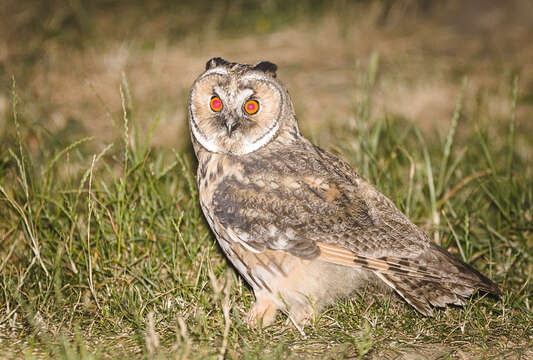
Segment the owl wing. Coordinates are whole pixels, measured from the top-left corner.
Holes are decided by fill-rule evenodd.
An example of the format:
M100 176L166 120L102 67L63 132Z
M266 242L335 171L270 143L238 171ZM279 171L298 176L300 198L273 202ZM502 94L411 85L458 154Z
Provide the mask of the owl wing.
M310 259L315 258L341 265L367 269L373 271L421 312L430 316L431 309L427 302L440 306L447 303L463 304L462 297L470 295L475 287L494 293L500 292L496 285L479 273L430 242L425 233L407 219L390 200L375 189L346 163L333 155L305 142L301 147L247 157L242 164L246 172L242 178L228 177L219 184L213 198L213 212L215 220L225 228L229 237L252 251L281 250L302 258ZM417 291L430 291L439 294L433 301L410 295ZM452 282L459 295L441 287L437 292L435 284L442 281Z
M214 193L212 206L214 218L233 235L234 240L257 252L268 250L283 250L303 258L314 258L321 252L317 243L323 243L344 248L361 256L376 257L391 255L416 255L424 251L429 245L426 235L400 212L390 200L376 190L356 173L348 164L331 154L309 144L284 151L271 152L267 155L258 154L242 161L243 175L226 177L218 186Z

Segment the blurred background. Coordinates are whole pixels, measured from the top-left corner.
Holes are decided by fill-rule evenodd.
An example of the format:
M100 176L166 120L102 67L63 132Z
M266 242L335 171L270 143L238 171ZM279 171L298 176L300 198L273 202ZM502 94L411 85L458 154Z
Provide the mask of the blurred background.
M464 76L468 77L466 111L476 111L476 103L485 102L489 121L497 123L509 119L512 79L519 76L517 132L532 132L531 116L533 108L533 4L530 0L456 0L438 1L420 0L342 1L310 0L293 2L281 0L196 1L192 2L167 1L57 0L2 0L0 10L0 134L6 134L11 112L11 94L14 80L23 111L25 125L58 134L57 140L67 142L86 134L93 135L105 141L121 135L121 107L120 84L127 80L138 127L149 128L159 120L152 144L179 148L187 144L186 103L188 90L194 78L203 71L205 62L213 56L221 56L232 61L252 63L267 59L279 65L279 77L290 89L303 132L324 145L334 142L326 128L348 121L360 89L360 73L372 60L379 69L376 74L372 103L381 114L402 117L414 122L425 132L437 132L448 127ZM526 137L518 140L518 149L531 148Z
M228 338L227 358L281 358L289 349L298 358L323 357L327 349L330 358L362 358L369 350L375 359L464 358L532 358L531 313L533 261L533 0L262 0L214 1L0 0L0 359L14 353L25 358L122 358L180 358L212 358ZM332 307L309 328L307 340L280 322L270 331L249 331L242 321L254 298L236 275L231 297L232 309L231 332L223 309L231 300L221 290L231 272L199 210L192 176L195 166L187 122L187 96L193 80L204 71L206 61L216 55L244 64L268 60L279 65L278 75L292 95L302 132L317 144L349 161L438 243L500 284L505 294L502 301L476 296L464 311L439 311L435 319L422 318L402 301L357 297Z

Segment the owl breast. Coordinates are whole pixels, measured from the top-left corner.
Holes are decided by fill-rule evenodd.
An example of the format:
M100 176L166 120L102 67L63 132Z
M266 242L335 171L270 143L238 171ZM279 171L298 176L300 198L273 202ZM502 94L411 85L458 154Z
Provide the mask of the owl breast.
M266 193L274 191L281 186L276 176L281 169L279 160L261 161L261 153L244 161L240 158L199 151L198 157L202 160L198 169L197 179L201 206L205 216L221 248L236 269L253 289L256 294L267 294L273 299L283 299L284 303L280 300L276 307L290 306L295 309L307 304L309 296L316 300L315 305L321 307L330 303L340 296L344 296L367 283L376 281L370 272L360 271L314 259L316 255L315 251L308 252L308 258L296 256L284 251L271 250L256 244L261 250L253 247L254 239L248 238L242 229L260 226L272 232L272 241L278 242L289 236L297 235L290 227L284 227L279 223L279 219L269 219L263 214L252 214L248 212L249 218L239 220L240 208L229 200L221 207L227 194L224 190L227 184L234 184L242 189L249 188L254 190L256 195L250 194L250 204L253 208L253 200L263 188ZM297 190L297 181L285 179L286 185ZM278 199L269 199L267 195L263 201L272 201L283 207ZM325 189L330 196L336 195L337 191ZM290 218L295 219L296 214L291 214ZM305 277L309 281L302 281Z
M245 181L243 177L242 166L233 158L229 156L209 152L195 147L196 153L199 160L199 164L197 172L197 182L200 204L205 217L209 225L216 237L221 248L231 262L252 287L257 287L257 281L252 277L243 257L243 253L244 249L236 248L235 243L228 231L217 219L214 213L213 206L213 198L217 188L229 178L236 178Z

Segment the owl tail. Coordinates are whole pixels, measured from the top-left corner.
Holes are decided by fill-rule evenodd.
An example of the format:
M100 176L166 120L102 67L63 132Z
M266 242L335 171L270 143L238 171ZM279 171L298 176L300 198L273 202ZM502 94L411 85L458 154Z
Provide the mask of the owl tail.
M398 292L404 299L421 313L427 316L433 316L433 311L431 306L444 307L448 304L465 305L467 298L477 290L481 290L499 296L501 292L496 284L468 265L455 258L446 251L435 244L431 244L425 252L416 258L401 258L387 257L371 258L357 255L335 246L327 244L318 244L321 251L320 257L327 261L333 262L338 264L361 268L372 271L388 285Z
M378 277L394 289L409 303L421 313L427 316L433 316L432 306L439 307L444 307L448 304L465 305L468 297L478 289L500 297L501 293L496 284L470 266L455 258L446 251L432 243L426 254L415 260L408 260L414 262L410 267L416 269L430 269L439 278L404 276L398 272L377 272Z
M403 277L391 274L376 273L382 280L391 287L410 304L421 313L426 316L433 316L433 310L431 305L438 307L444 307L448 304L462 305L466 305L466 298L470 296L475 289L463 285L449 284L445 284L434 281L413 278Z

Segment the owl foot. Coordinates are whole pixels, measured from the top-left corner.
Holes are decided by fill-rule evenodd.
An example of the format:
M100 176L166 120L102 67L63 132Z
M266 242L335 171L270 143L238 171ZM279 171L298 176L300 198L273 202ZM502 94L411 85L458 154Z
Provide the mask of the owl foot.
M313 321L315 312L314 307L310 304L296 308L291 308L289 315L290 320L295 326L298 330L303 329L306 325L310 325Z
M256 301L254 305L248 314L247 321L248 325L255 328L260 326L263 327L271 325L274 321L276 316L277 311L279 307L269 296L263 295L256 295Z

